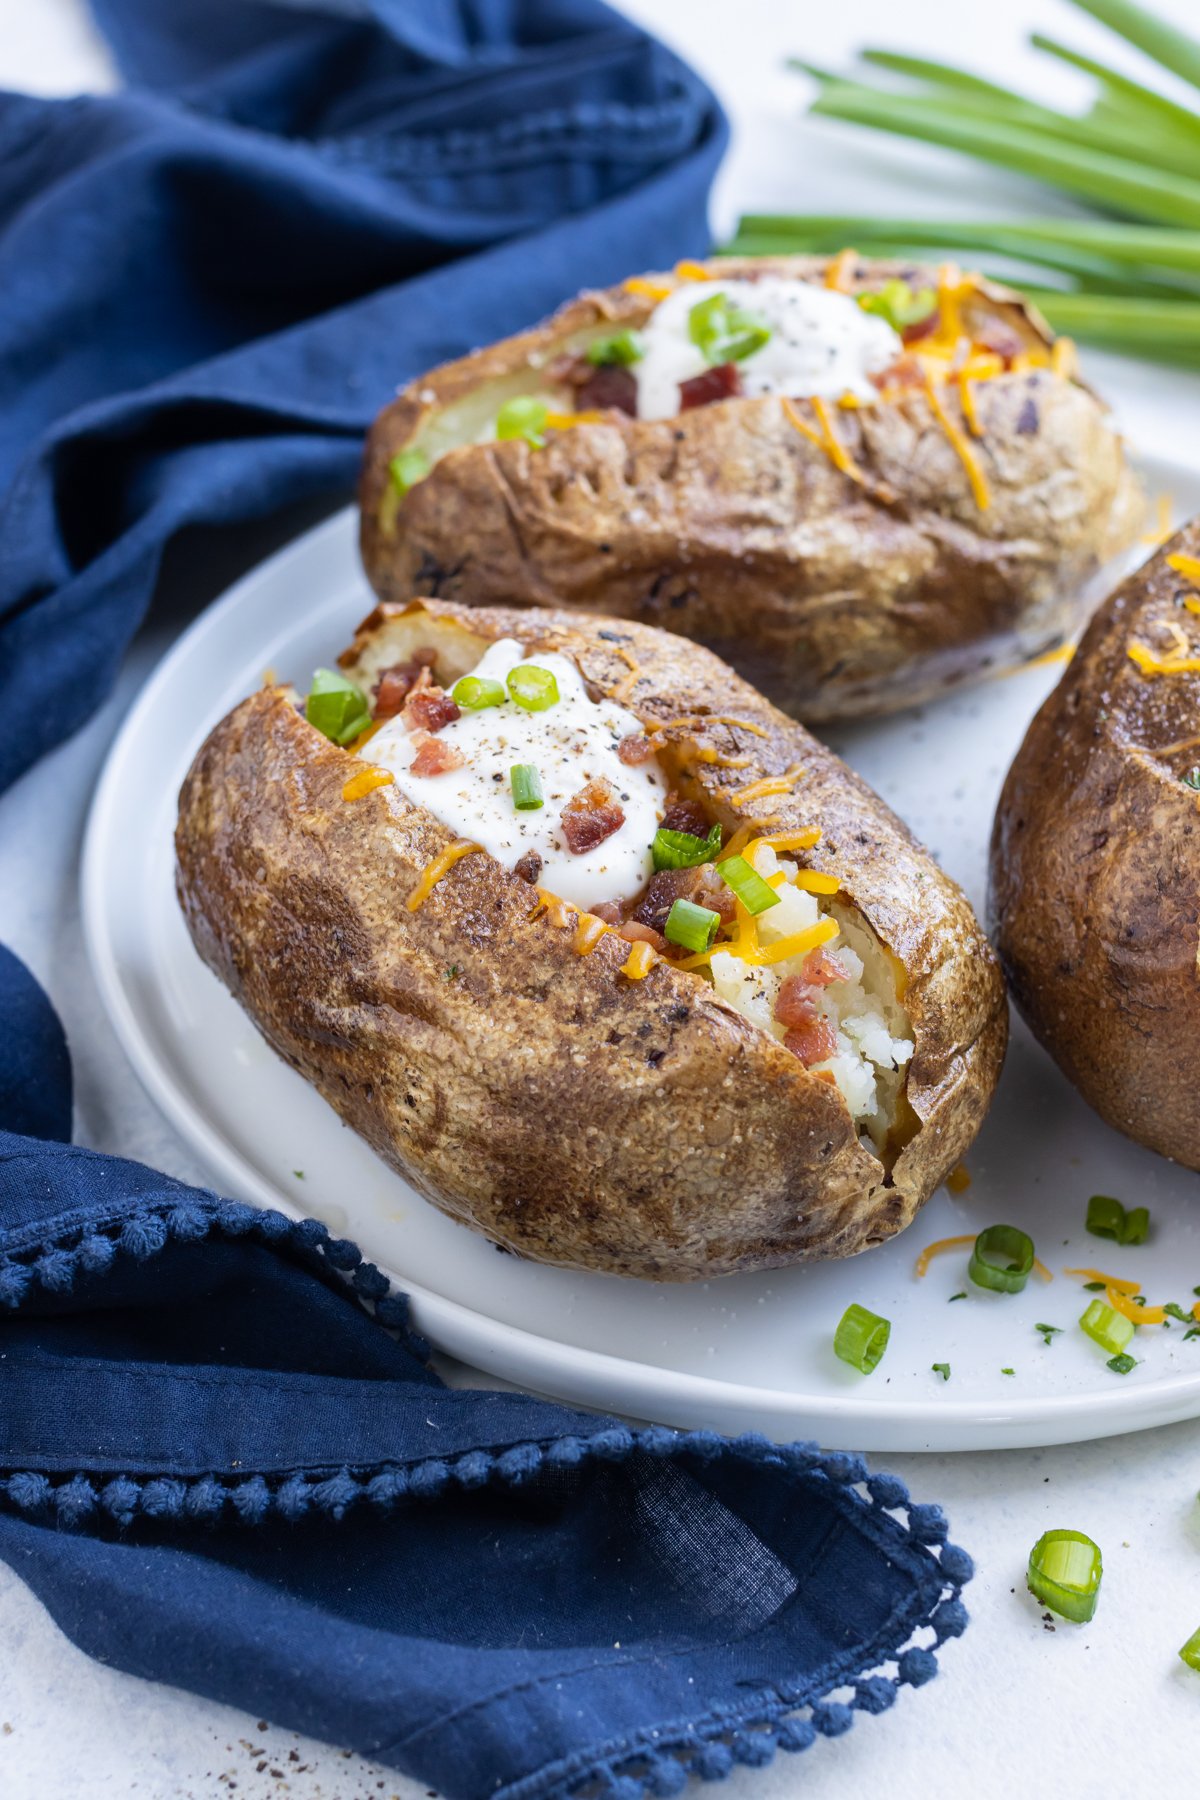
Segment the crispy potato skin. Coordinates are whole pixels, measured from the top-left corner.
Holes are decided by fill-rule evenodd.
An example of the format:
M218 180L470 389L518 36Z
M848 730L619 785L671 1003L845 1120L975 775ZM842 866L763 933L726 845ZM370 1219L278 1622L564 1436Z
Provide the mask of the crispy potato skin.
M389 483L388 465L437 412L485 386L550 360L567 339L600 322L639 325L655 302L621 288L579 296L541 327L444 366L410 385L379 417L368 438L361 490L363 559L373 586L385 600L426 592L468 604L513 603L566 606L666 627L714 648L785 709L813 723L876 713L925 700L990 668L1019 662L1069 635L1096 593L1095 577L1137 537L1142 496L1103 406L1084 385L1044 371L1001 375L973 387L983 435L972 442L987 478L992 504L980 512L960 459L919 389L910 399L866 409L834 409L837 433L866 479L860 486L792 426L777 398L722 402L663 421L634 421L617 414L552 435L540 451L519 440L454 448L399 502ZM986 285L967 309L1005 322L1032 348L1050 340L1046 325L1006 290ZM797 257L712 262L717 277L780 272L820 281L826 261ZM896 274L936 281L934 272L892 262L863 262L850 285L871 290ZM943 404L967 434L953 383Z
M1192 587L1166 563L1169 554L1200 555L1200 527L1194 522L1115 591L1093 620L1060 684L1035 717L1005 781L993 830L989 908L1001 957L1016 1003L1035 1034L1092 1106L1111 1124L1132 1138L1192 1168L1200 1168L1200 810L1200 798L1180 778L1200 760L1200 674L1146 676L1128 657L1134 639L1160 654L1171 644L1167 624L1183 625L1194 644L1197 623L1179 603Z
M390 1164L444 1210L525 1257L617 1274L676 1281L854 1253L901 1230L973 1139L1003 1060L1008 1018L999 972L966 900L872 792L833 756L706 651L647 628L561 613L476 609L424 601L377 609L342 662L363 677L415 643L431 643L465 667L500 635L574 657L596 693L617 696L652 729L670 773L729 826L772 813L782 829L819 822L824 836L808 860L838 878L900 965L915 1038L904 1130L890 1169L861 1145L839 1092L718 999L700 977L659 964L640 982L619 973L629 948L610 934L586 957L574 950L575 912L557 926L526 883L480 852L460 859L414 914L404 902L451 833L391 784L347 804L342 787L365 764L309 727L286 690L266 688L237 706L203 745L180 793L177 889L196 946L273 1045ZM793 793L737 805L731 791L801 761L806 773ZM735 772L697 758L698 746L751 759Z

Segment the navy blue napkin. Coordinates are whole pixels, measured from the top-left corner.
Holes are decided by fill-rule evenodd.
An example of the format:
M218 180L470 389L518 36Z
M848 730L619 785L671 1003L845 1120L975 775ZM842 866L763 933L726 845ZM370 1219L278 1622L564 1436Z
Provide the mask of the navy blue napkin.
M261 520L302 502L332 505L350 495L366 425L406 378L532 321L581 288L707 248L706 196L727 132L714 96L674 55L597 0L94 0L94 9L131 87L120 95L52 101L0 94L0 757L0 789L86 718L109 690L124 651L148 605L165 545L183 529Z
M31 1586L74 1642L106 1663L212 1697L383 1761L457 1800L538 1800L586 1791L620 1800L676 1794L691 1773L712 1778L838 1734L936 1673L933 1646L963 1631L970 1558L948 1542L940 1508L912 1503L902 1483L849 1455L708 1432L637 1428L521 1395L446 1389L408 1328L405 1301L357 1250L313 1219L296 1223L62 1142L0 1131L0 1554ZM51 1007L15 959L0 960L0 1017L23 1019L26 1035L0 1034L1 1124L43 1125L69 1111L68 1073Z

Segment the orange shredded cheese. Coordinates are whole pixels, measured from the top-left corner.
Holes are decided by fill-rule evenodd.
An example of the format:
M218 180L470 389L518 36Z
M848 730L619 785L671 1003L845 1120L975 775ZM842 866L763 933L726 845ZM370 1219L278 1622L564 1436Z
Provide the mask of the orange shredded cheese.
M750 765L753 760L750 755L727 756L707 746L702 746L696 751L697 760L703 764L732 769L741 769Z
M765 836L759 841L778 851L784 851L813 848L820 840L822 835L819 827L810 827L797 831Z
M1068 337L1062 336L1055 339L1051 347L1050 360L1051 369L1055 375L1068 380L1074 377L1078 362L1075 341Z
M794 885L800 889L822 895L833 895L839 891L841 884L837 877L826 873L800 868L795 878Z
M964 467L976 504L980 511L986 511L990 505L990 495L984 475L974 451L967 440L947 412L933 377L927 370L925 378L925 386L930 408Z
M1192 1317L1198 1322L1200 1322L1200 1299L1194 1302L1192 1309Z
M947 1252L975 1245L976 1234L967 1234L937 1240L925 1247L919 1255L914 1268L914 1274L917 1279L924 1277L933 1258Z
M780 775L762 778L724 796L732 803L740 807L758 799L791 792L795 783L804 772L802 765L793 765Z
M799 932L765 946L758 944L756 920L739 904L737 936L685 960L676 966L686 970L708 964L716 951L726 951L752 966L769 966L807 954L837 934L839 928L835 919L825 918Z
M612 648L615 654L625 662L628 672L613 690L612 699L618 704L623 704L642 676L641 666L633 655L622 646L613 644Z
M390 770L370 765L350 778L345 784L342 791L342 797L344 802L354 802L378 788L391 784L394 780L394 775Z
M782 409L790 424L802 435L819 448L824 448L820 434L804 420L797 410L794 403L785 395L782 399Z
M684 259L676 263L674 271L676 277L682 281L710 281L716 278L702 263L692 259Z
M969 289L972 284L965 282L956 264L948 263L941 266L938 271L937 295L939 318L939 335L952 340L955 344L963 334L961 307L961 298L964 288Z
M407 910L414 912L422 905L434 888L462 858L474 852L482 852L483 847L472 840L455 840L435 856L423 871L417 885L406 901Z
M718 864L730 857L740 854L746 847L755 833L756 828L755 824L743 824L737 828L729 841L721 851L715 860Z
M608 421L608 414L603 411L591 409L583 409L574 413L568 414L548 411L545 417L545 426L558 430L566 430L581 425Z
M1147 546L1161 545L1171 536L1171 518L1173 499L1171 493L1163 491L1156 497L1156 530L1141 534L1141 542Z
M950 1172L945 1181L945 1185L950 1193L957 1195L965 1191L971 1185L971 1177L965 1165L960 1160Z
M549 922L557 929L566 929L571 923L572 913L566 902L551 892L538 886L537 891L542 908Z
M958 377L958 388L963 415L970 432L976 438L982 437L983 431L976 407L974 392L967 374L964 370Z
M625 292L657 301L664 299L674 290L670 283L657 283L641 277L633 277L624 281L622 285Z
M1163 1324L1167 1316L1162 1306L1139 1306L1130 1297L1111 1286L1106 1289L1106 1300L1113 1309L1136 1324Z
M632 980L640 980L644 978L658 959L657 954L651 945L644 941L637 941L631 946L627 960L619 972Z
M1174 554L1165 558L1169 567L1196 586L1200 588L1200 558L1182 554Z
M1200 671L1200 655L1185 655L1176 650L1175 654L1159 655L1136 639L1127 646L1127 655L1142 674L1154 677Z
M754 722L730 715L690 715L661 721L651 721L643 727L648 736L661 731L680 729L691 730L697 726L723 724L735 729L740 729L764 739L770 734L765 728Z
M586 957L594 951L604 935L610 932L613 928L603 920L590 913L581 913L578 920L574 943L575 952L582 957Z
M826 399L816 396L811 402L823 434L823 447L838 470L861 485L866 485L866 478L835 433L831 414Z
M858 256L857 251L849 246L840 251L826 267L824 283L827 288L846 293L849 288L851 269Z
M1094 1268L1086 1267L1084 1268L1066 1268L1062 1271L1064 1275L1081 1277L1090 1282L1099 1282L1123 1295L1134 1295L1140 1291L1140 1283L1114 1277Z

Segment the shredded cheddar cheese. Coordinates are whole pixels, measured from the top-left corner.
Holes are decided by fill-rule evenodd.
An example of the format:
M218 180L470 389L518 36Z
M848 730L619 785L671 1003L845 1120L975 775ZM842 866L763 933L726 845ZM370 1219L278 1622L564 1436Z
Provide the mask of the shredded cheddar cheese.
M656 283L641 277L633 277L624 281L622 285L625 292L657 302L666 298L674 291L671 284Z
M796 781L804 772L802 765L794 765L780 775L761 778L739 789L732 790L726 797L731 803L740 807L758 799L791 792Z
M560 930L568 928L571 922L572 914L566 902L551 892L538 886L537 890L541 907L551 925Z
M684 259L676 263L674 271L676 277L681 281L710 281L716 278L702 263L692 259Z
M977 438L982 437L983 430L977 411L974 392L967 374L963 370L958 377L958 388L963 415L971 435Z
M976 504L980 511L986 511L990 505L990 495L984 475L975 453L967 440L947 412L933 376L926 372L925 388L931 410L963 465Z
M1136 1324L1161 1324L1165 1322L1166 1314L1162 1306L1140 1306L1126 1294L1109 1285L1105 1296L1108 1303L1115 1311Z
M1076 373L1078 361L1075 341L1068 337L1061 336L1055 339L1051 347L1050 360L1053 373L1063 379L1068 380L1072 379Z
M837 934L839 927L835 919L825 917L801 931L763 947L757 941L757 930L753 916L748 914L739 904L738 936L727 942L720 943L678 964L684 970L706 965L717 951L725 951L753 966L768 966L807 954Z
M947 1252L975 1245L976 1234L967 1234L937 1240L925 1247L919 1255L914 1268L914 1276L919 1279L924 1277L933 1258Z
M407 899L406 904L408 910L413 913L422 905L434 888L462 858L474 852L482 852L482 846L472 840L455 840L435 856L423 871L417 885Z
M603 920L590 913L581 913L579 917L575 933L574 947L577 954L582 957L590 955L595 949L604 935L612 931L612 927Z
M794 883L797 888L820 895L833 895L839 891L841 884L837 877L826 873L806 869L802 869L797 872Z
M1200 588L1200 558L1182 554L1173 554L1166 558L1168 566L1194 585Z
M670 730L692 731L698 726L704 727L723 724L733 729L743 730L761 738L769 737L767 729L754 722L730 715L688 715L672 719L648 722L643 726L647 735Z
M969 1172L963 1163L959 1161L946 1177L945 1186L949 1192L956 1195L965 1191L971 1185L971 1178Z
M824 279L825 287L840 292L849 292L852 266L858 257L857 250L847 246L827 266Z
M810 401L819 425L819 431L808 425L787 396L783 396L781 402L784 413L789 422L797 431L825 453L839 471L860 485L867 486L866 478L836 434L828 404L823 398L815 397Z
M756 824L743 824L736 829L733 835L715 859L718 864L733 856L740 854L746 847L755 834Z
M545 416L545 426L557 430L567 430L584 424L608 422L607 412L591 409L583 409L574 413L568 414L548 411Z
M1156 501L1156 525L1154 531L1141 534L1140 542L1148 546L1162 545L1171 535L1171 519L1173 500L1171 493L1163 491L1159 494Z
M766 836L759 841L778 851L784 851L813 848L820 840L822 835L819 827L808 827L798 831Z
M704 764L729 769L742 769L751 765L753 759L750 755L728 756L707 746L702 746L697 749L696 756L698 761Z
M378 788L391 784L394 780L392 770L371 766L362 770L350 778L345 784L342 791L342 797L344 802L354 802Z
M642 677L642 669L634 656L622 646L614 644L612 648L615 654L626 664L628 672L613 690L612 699L618 704L623 704Z
M1127 646L1127 655L1143 675L1154 677L1200 671L1200 655L1183 655L1177 650L1174 655L1159 655L1136 639Z
M637 941L631 945L627 960L622 966L620 973L632 980L640 980L644 978L658 959L657 954L651 945L644 941Z
M824 448L820 434L804 420L797 410L794 404L788 397L784 396L781 403L783 412L793 428L819 448Z

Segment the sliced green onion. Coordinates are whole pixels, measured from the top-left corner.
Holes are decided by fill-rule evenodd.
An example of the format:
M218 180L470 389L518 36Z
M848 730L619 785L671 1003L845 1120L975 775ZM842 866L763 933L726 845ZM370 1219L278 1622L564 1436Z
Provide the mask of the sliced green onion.
M663 933L669 941L693 952L703 952L710 948L714 941L722 918L718 912L697 905L684 899L675 899L667 918Z
M1200 1628L1183 1644L1178 1653L1183 1662L1192 1669L1200 1671Z
M718 870L725 883L732 890L739 901L752 916L757 916L780 902L780 896L741 855L727 858L718 865Z
M914 291L908 283L899 279L888 280L877 293L862 294L858 296L858 304L863 311L882 318L898 333L906 327L918 323L931 316L937 306L937 296L932 288L927 287Z
M1111 1371L1123 1375L1129 1373L1136 1365L1136 1359L1128 1354L1123 1352L1110 1358L1106 1365Z
M506 690L499 681L468 675L458 679L451 691L451 697L462 710L480 710L502 704L506 697Z
M951 1367L949 1363L945 1362L936 1362L931 1365L931 1371L940 1374L944 1382L948 1381L951 1373Z
M1098 1298L1090 1303L1079 1322L1084 1332L1104 1350L1114 1355L1123 1352L1134 1336L1134 1323Z
M304 713L308 722L334 743L344 747L371 725L368 703L362 690L338 671L322 668L315 671Z
M1147 1208L1140 1207L1127 1210L1120 1201L1110 1196L1092 1195L1088 1201L1086 1228L1090 1234L1111 1239L1123 1245L1139 1244L1145 1241L1148 1233L1149 1217Z
M969 1261L968 1276L978 1286L998 1292L1016 1293L1023 1290L1034 1263L1034 1245L1028 1235L1017 1228L1002 1224L987 1227L977 1238Z
M636 331L626 328L593 342L586 351L586 359L592 366L603 366L614 365L627 367L641 360L645 353L642 338Z
M553 672L534 664L522 664L512 668L507 677L507 691L514 702L526 711L543 711L557 703L560 697L556 679Z
M1096 1544L1084 1534L1073 1530L1057 1529L1042 1534L1030 1553L1027 1574L1028 1587L1038 1601L1072 1622L1088 1623L1095 1613L1103 1571L1101 1552Z
M846 1310L835 1331L833 1343L834 1352L840 1359L864 1374L872 1372L878 1364L887 1348L891 1326L888 1320L853 1302Z
M410 449L399 453L390 460L388 467L393 486L402 498L414 486L427 476L431 467L428 457L418 449Z
M722 828L717 822L705 838L687 832L658 829L652 843L654 870L695 867L711 861L721 846Z
M544 797L538 770L533 764L518 764L511 767L510 778L514 805L517 810L537 810L544 806Z
M744 360L762 348L771 339L771 329L758 314L730 305L725 294L718 291L693 306L689 312L688 322L689 336L711 366Z
M542 448L545 442L544 432L548 410L546 403L531 396L517 396L502 404L496 419L496 435L499 440L523 439L534 448Z
M1062 1328L1040 1322L1035 1324L1034 1329L1042 1335L1044 1344L1050 1345L1053 1334L1061 1334Z

